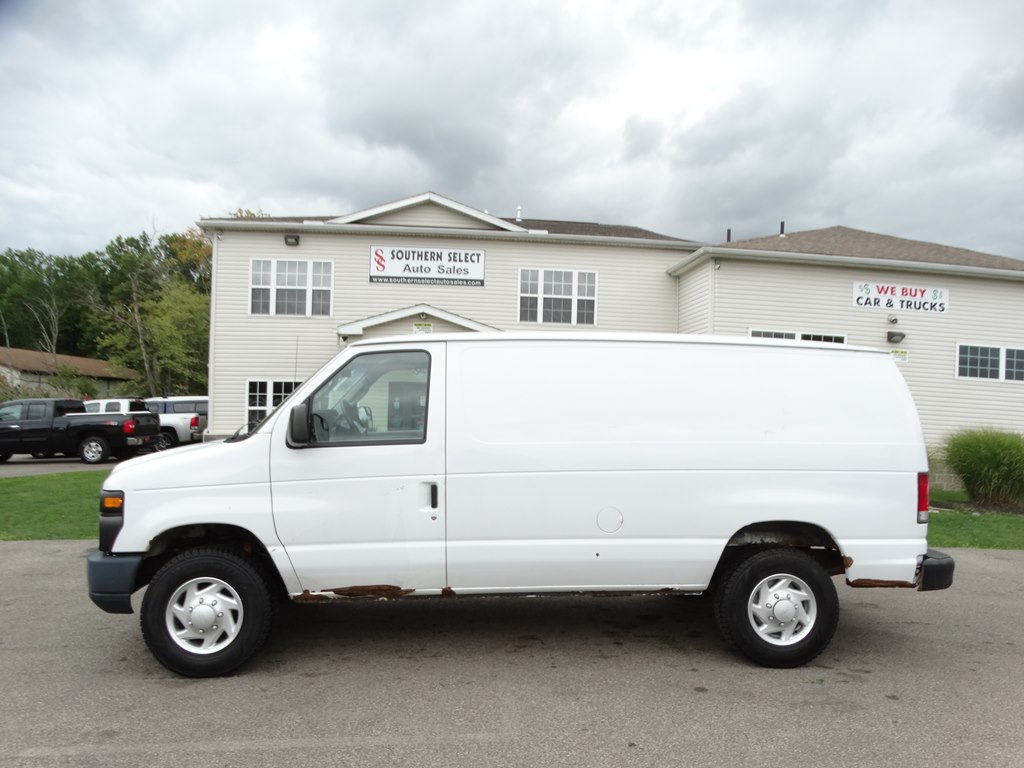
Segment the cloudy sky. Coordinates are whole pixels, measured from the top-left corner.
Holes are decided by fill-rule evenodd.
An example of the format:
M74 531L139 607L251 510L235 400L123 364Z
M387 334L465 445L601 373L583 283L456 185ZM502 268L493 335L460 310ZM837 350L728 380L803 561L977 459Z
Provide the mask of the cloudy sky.
M116 235L183 231L197 220L245 207L275 215L340 215L430 190L496 215L579 220L639 226L679 237L715 242L772 234L785 219L788 232L838 225L1024 258L1024 7L1020 0L832 0L663 1L395 0L272 3L255 0L0 0L0 248L34 248L58 255L100 249Z

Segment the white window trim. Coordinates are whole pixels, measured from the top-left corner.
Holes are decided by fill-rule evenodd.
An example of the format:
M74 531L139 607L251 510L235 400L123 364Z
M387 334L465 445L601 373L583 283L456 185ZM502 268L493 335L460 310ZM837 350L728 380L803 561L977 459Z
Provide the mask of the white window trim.
M523 325L577 326L591 328L596 328L598 324L599 286L598 270L586 268L579 269L531 266L518 268L517 281L516 322ZM545 272L568 272L572 274L572 296L545 296L543 289ZM544 298L571 298L571 323L544 321L543 316L544 311L543 304ZM523 297L537 297L537 320L521 320L521 301ZM578 323L579 300L594 301L593 323ZM579 278L580 274L592 274L594 278L594 296L580 296L579 291ZM538 273L537 285L538 289L537 293L524 293L522 289L523 275L527 271L534 271Z
M989 343L967 342L957 342L955 347L953 363L954 371L954 377L958 380L984 382L1006 382L1019 385L1024 384L1024 380L1006 378L1006 372L1007 350L1024 351L1024 343L1018 346ZM960 352L962 347L981 347L999 350L998 377L985 377L964 375L960 374Z
M841 341L824 341L820 343L826 343L847 344L849 339L849 335L845 333L827 333L808 331L772 330L761 327L756 328L748 328L748 336L752 338L783 338L788 340L811 341L815 341L811 337L816 336L829 337L833 339L841 339ZM777 334L777 336L755 336L756 333L767 334ZM785 333L785 337L780 335Z
M244 397L245 414L247 422L251 423L249 416L250 412L257 410L263 411L263 418L270 414L291 392L298 388L302 382L283 379L249 378L246 382ZM248 403L252 384L266 384L266 404L262 406L253 406ZM291 390L275 403L274 384L291 384ZM262 421L262 418L257 420Z
M334 280L335 274L333 261L329 260L282 258L252 258L249 262L248 282L249 286L248 297L248 315L254 317L333 317ZM305 293L305 314L288 314L278 313L276 303L278 288L283 289L303 289ZM277 285L277 265L282 262L302 262L306 264L306 286L297 286ZM270 262L270 285L255 285L253 279L253 268L256 261ZM270 311L266 313L254 313L252 293L256 289L268 289L270 298L269 303ZM312 313L314 290L328 290L328 313L321 315ZM330 278L328 287L313 286L314 264L326 264L330 270Z

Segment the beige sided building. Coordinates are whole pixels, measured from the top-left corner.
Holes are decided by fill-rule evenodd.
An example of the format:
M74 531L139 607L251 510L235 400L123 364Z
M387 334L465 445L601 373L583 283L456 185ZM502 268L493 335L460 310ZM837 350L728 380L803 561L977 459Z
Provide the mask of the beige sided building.
M430 192L343 217L203 220L200 224L214 242L210 351L210 436L230 435L242 424L261 416L351 340L384 335L509 329L664 332L677 332L677 281L667 270L701 245L630 227L573 222L497 218Z
M627 226L495 217L430 192L342 217L202 220L201 225L214 242L210 355L211 437L224 436L264 414L349 341L381 335L490 330L624 331L771 336L888 348L900 364L920 409L927 441L934 445L953 429L981 425L1024 431L1024 261L838 227L710 247Z
M938 445L946 435L961 428L983 426L1024 432L1024 261L838 227L701 248L669 270L679 281L679 332L805 338L890 349L916 398L928 445Z

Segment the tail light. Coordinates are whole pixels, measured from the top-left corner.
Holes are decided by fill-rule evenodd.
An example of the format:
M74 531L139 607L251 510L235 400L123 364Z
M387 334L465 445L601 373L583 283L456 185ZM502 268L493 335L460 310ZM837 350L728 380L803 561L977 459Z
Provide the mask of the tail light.
M129 435L133 435L136 430L137 422L133 419L129 419L124 422L123 426L123 430L124 434Z
M929 482L928 473L918 473L918 491L917 522L920 524L927 524L929 517Z
M190 430L199 430L199 419L198 415L191 417L190 422Z

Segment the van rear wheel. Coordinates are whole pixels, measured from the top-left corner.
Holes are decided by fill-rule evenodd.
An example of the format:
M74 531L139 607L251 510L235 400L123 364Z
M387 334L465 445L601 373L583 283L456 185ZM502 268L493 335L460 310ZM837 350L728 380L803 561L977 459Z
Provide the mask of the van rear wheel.
M158 661L173 672L190 677L207 677L227 674L246 662L265 642L273 622L274 607L269 586L261 570L249 559L230 550L200 547L179 554L157 571L149 585L142 604L140 620L144 640Z
M802 551L791 549L773 549L759 552L739 562L726 577L721 590L716 593L715 616L724 638L741 653L760 665L781 668L801 666L818 656L828 645L838 624L839 606L835 586L825 570L814 558Z

